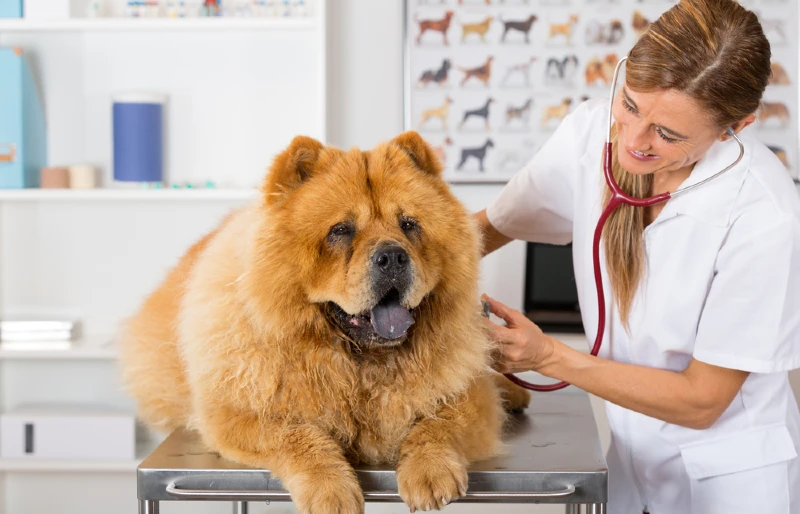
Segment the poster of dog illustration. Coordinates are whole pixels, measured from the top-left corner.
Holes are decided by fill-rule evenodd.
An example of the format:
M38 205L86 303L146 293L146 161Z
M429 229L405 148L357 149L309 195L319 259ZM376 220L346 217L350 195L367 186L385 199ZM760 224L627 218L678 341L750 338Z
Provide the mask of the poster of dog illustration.
M404 0L404 128L416 130L432 145L445 170L445 178L452 183L505 183L530 160L567 115L582 102L594 98L608 98L616 64L664 11L678 0ZM755 129L760 139L769 146L794 178L798 179L798 35L798 2L793 0L740 0L758 15L772 48L772 77L756 117Z

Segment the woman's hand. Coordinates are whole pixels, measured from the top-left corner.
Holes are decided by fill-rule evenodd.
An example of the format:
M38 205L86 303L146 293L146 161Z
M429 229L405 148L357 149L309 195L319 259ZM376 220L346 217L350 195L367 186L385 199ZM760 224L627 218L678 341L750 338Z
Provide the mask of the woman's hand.
M551 337L544 334L540 328L521 313L483 294L481 299L489 302L490 312L507 322L505 327L496 324L487 319L485 320L491 331L491 336L497 345L494 354L493 368L501 373L513 373L536 370L543 366L552 355L554 350L554 341Z

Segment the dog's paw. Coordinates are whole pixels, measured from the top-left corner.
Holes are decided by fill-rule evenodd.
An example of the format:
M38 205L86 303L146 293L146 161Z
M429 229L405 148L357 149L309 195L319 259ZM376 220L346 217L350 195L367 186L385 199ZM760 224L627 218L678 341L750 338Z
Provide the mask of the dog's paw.
M399 462L397 469L397 480L399 493L412 512L419 510L441 509L454 499L466 495L468 480L466 465L463 458L455 450L448 448L441 448L439 452L428 447L424 451L414 452L408 455Z
M298 513L303 514L364 514L364 497L356 477L344 475L324 476L313 474L300 481L295 480L290 493Z
M504 408L510 412L520 412L526 408L529 404L531 399L531 392L515 384L503 375L497 374L493 376L500 393L503 403Z

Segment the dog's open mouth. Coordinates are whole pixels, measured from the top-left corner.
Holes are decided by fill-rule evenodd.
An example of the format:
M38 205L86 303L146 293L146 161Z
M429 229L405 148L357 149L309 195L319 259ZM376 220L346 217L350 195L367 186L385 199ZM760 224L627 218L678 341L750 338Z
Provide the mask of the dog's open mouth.
M333 313L337 323L344 331L358 343L396 344L401 342L407 334L409 329L414 323L414 309L410 310L403 306L400 300L400 294L396 289L392 289L374 306L368 311L355 315L348 314L336 304L332 303Z

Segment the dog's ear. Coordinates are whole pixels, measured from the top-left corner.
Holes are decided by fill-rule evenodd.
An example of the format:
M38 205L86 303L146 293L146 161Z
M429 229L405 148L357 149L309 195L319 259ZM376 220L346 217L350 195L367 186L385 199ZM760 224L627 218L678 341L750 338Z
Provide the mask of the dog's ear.
M407 131L394 138L391 143L403 150L412 161L416 167L427 173L437 176L441 176L442 172L442 166L429 144L415 131Z
M324 148L323 144L312 138L305 136L296 136L285 150L274 159L264 184L263 189L268 204L272 203L297 187L314 175L321 154Z

